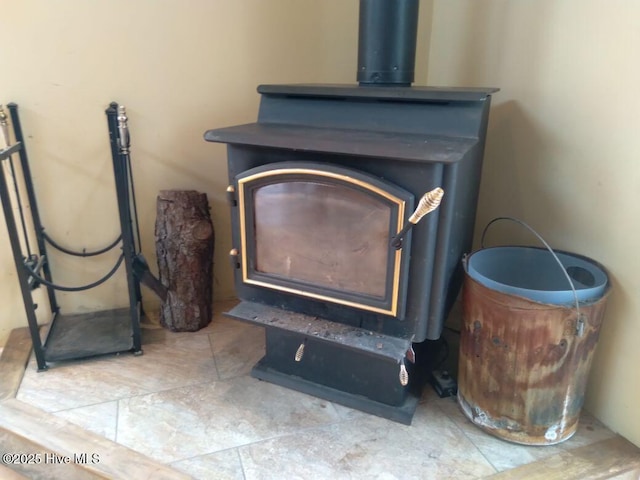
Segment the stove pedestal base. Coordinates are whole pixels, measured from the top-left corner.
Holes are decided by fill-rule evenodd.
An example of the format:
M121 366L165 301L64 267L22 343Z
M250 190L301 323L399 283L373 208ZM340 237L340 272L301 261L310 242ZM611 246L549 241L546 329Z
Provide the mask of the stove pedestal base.
M413 365L404 358L412 343L406 339L388 336L316 317L251 302L243 301L226 314L231 317L264 327L266 336L266 354L253 370L254 377L405 424L410 424L418 402L421 386ZM404 364L409 382L404 386L400 379Z
M269 367L264 358L255 365L252 371L252 376L259 379L336 403L351 408L407 425L410 425L419 401L419 391L415 394L411 392L408 393L404 402L397 406L389 405L375 401L365 397L338 390L294 376L282 373Z

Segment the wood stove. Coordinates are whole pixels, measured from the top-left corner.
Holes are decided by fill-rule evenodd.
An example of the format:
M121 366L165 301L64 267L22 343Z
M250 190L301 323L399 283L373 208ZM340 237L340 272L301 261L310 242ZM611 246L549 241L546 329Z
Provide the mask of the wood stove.
M407 424L411 422L421 386L420 358L415 358L413 345L440 338L445 318L462 284L461 256L470 251L491 93L497 89L411 87L414 66L404 67L403 49L391 48L386 64L362 45L379 36L363 34L369 24L398 23L403 28L390 30L393 38L382 43L387 46L405 42L408 19L417 18L417 1L362 0L358 85L260 85L261 100L257 123L206 131L205 140L228 144L229 200L231 207L235 286L240 303L227 314L231 317L266 327L266 356L253 368L253 376ZM399 249L391 241L408 220L419 197L439 187L445 191L441 206L404 235ZM415 50L415 27L412 35Z

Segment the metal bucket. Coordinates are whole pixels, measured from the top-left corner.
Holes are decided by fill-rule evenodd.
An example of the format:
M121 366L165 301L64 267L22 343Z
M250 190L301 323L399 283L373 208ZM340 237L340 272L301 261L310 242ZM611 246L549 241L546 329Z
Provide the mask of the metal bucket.
M475 425L504 440L527 445L550 445L559 443L571 437L576 431L594 351L598 340L609 290L607 281L600 297L584 302L579 302L576 290L567 276L576 303L569 306L543 303L485 286L469 275L468 266L470 256L464 260L465 272L462 300L463 322L461 335L458 380L458 402L464 413ZM524 222L516 220L535 234L548 248L551 255L557 256L544 240ZM606 270L594 261L581 257L596 265L606 275ZM558 259L557 269L567 272ZM513 219L502 217L496 220Z

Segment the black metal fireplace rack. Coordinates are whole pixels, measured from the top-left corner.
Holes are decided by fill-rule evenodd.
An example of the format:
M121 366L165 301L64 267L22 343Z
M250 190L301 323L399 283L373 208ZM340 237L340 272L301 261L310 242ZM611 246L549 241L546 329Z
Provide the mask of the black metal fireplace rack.
M48 368L47 363L127 351L142 354L140 320L144 313L142 309L140 283L147 284L162 297L167 292L149 272L141 251L134 190L129 151L129 135L126 113L123 107L114 102L106 110L110 140L121 232L107 247L93 251L77 251L61 246L46 233L40 218L17 106L14 102L7 105L16 143L11 143L7 117L0 106L0 123L6 147L0 151L0 196L38 369L42 371ZM125 264L129 302L128 307L90 313L62 315L56 297L56 290L74 292L89 290L109 280L123 263ZM47 244L63 253L80 257L90 257L106 253L121 244L122 253L111 270L98 280L86 285L75 287L60 286L54 282L47 253ZM32 295L33 291L40 286L45 286L51 312L51 320L41 334L35 311L37 307ZM31 222L29 226L20 193L26 192L30 208ZM6 169L13 181L13 199L9 184ZM19 170L13 163L14 153L19 157ZM35 246L30 245L30 237L35 239Z

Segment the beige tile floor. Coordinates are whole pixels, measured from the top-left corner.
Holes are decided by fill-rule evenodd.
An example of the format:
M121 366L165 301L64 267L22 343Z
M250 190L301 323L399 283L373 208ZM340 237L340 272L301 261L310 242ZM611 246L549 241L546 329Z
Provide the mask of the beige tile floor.
M196 333L171 333L149 323L144 330L144 355L137 357L125 354L56 365L47 372L37 374L34 359L27 367L17 398L200 479L478 479L548 457L559 452L613 437L612 433L587 413L583 413L578 433L571 439L557 446L533 447L513 445L485 434L465 419L452 398L439 399L430 388L426 387L411 426L402 425L249 377L251 368L264 353L264 333L262 329L223 317L219 314L233 304L223 302L216 304L216 315L211 325Z

